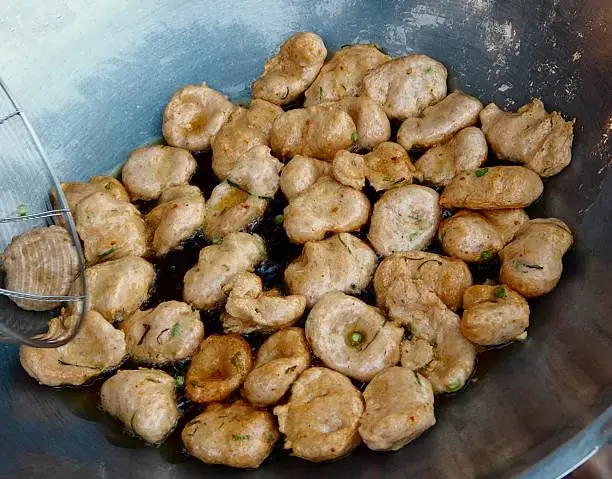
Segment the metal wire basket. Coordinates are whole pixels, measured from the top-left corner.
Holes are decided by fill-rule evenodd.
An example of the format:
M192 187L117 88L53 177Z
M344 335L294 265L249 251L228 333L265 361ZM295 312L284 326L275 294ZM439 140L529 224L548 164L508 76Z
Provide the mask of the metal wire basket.
M58 180L51 168L40 142L26 116L0 78L0 164L2 168L0 175L0 255L14 238L35 228L46 227L56 224L67 228L78 258L78 272L69 295L41 295L31 291L16 291L5 288L2 265L0 261L0 341L20 343L36 347L57 347L69 341L78 331L87 308L87 296L85 276L85 264L81 246L74 222ZM69 306L76 320L61 322L65 327L49 329L49 320ZM41 303L40 309L47 309L42 303L60 304L51 310L39 312L25 310L16 305L14 301L25 300Z

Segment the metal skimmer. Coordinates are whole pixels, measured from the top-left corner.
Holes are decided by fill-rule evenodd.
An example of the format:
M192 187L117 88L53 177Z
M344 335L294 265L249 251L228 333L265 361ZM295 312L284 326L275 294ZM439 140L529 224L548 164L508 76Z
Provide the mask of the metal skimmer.
M58 180L51 168L40 142L27 118L0 78L0 296L0 341L20 343L36 347L57 347L69 341L79 329L87 306L84 257L74 222ZM43 296L31 291L14 291L4 288L2 261L1 253L15 237L35 228L50 226L54 224L66 226L78 255L79 272L70 295ZM70 308L77 320L63 321L61 327L48 328L50 318L60 315L60 308L42 312L24 310L18 307L10 298L45 303L62 303L62 309ZM52 205L51 193L55 194Z

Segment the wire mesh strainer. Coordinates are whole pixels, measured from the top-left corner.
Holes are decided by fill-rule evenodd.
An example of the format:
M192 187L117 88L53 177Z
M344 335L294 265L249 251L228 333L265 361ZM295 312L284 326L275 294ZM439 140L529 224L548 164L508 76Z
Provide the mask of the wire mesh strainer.
M49 164L41 145L27 118L0 78L0 164L2 168L0 175L0 252L4 251L13 239L35 228L47 227L56 224L64 226L68 230L78 261L78 272L69 295L41 295L34 291L17 291L6 288L3 272L4 268L0 268L0 341L21 343L36 347L57 347L69 341L79 329L87 304L84 258L73 219L59 183ZM59 314L61 308L69 306L76 319L62 322L63 327L49 329L49 320ZM50 306L55 309L44 311L28 311L17 306L14 301L25 300L39 306L31 309L46 309ZM66 255L53 259L62 262ZM54 196L52 205L51 192Z

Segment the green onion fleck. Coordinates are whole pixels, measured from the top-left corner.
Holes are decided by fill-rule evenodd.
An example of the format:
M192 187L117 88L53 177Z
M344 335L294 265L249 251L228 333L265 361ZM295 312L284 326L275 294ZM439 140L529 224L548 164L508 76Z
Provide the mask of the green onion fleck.
M522 273L527 273L529 269L533 269L540 270L544 269L543 266L536 264L527 263L522 260L519 259L514 261L514 266L516 270Z
M231 359L231 364L235 366L236 367L238 367L240 359L241 353L237 353L233 355Z
M235 182L229 179L226 180L229 185L235 188L243 191L247 193L248 193L242 186Z
M280 215L276 215L273 219L273 222L277 225L279 225L283 224L284 220L284 215L282 214L278 214Z
M351 140L353 144L358 142L359 137L358 132L356 131L354 131L351 135Z
M388 53L381 45L375 43L373 44L372 44L377 50L386 55L390 55Z
M185 380L184 376L176 376L175 379L175 384L177 388L182 388L184 385Z
M363 341L363 334L358 331L354 331L349 334L349 342L351 346L359 346Z
M480 255L480 260L483 261L488 261L492 258L492 254L487 250L483 250Z
M415 240L415 239L421 235L421 231L417 231L412 233L411 233L408 238L409 241L411 242Z
M455 392L461 389L464 385L461 381L456 381L449 383L446 387L446 391L450 393Z
M416 371L414 371L414 375L417 382L421 387L422 385L422 383L418 374Z
M27 215L28 213L28 209L27 205L23 204L20 204L17 209L17 212L18 216L23 217Z
M339 235L338 233L338 238L341 244L346 248L350 255L351 254L352 256L352 252L350 248L345 242L342 238L340 233Z
M180 334L181 330L181 327L179 323L175 323L172 327L170 333L172 337L174 337Z
M489 168L485 168L480 168L475 171L476 178L477 177L482 177L486 175L489 171Z
M250 440L250 435L246 434L243 435L239 434L232 434L232 440L235 441L241 441Z
M500 286L499 286L495 288L494 292L494 296L497 298L507 298L507 293L504 287Z
M323 97L323 89L321 86L319 89L319 100L322 101Z
M289 96L290 91L289 87L286 87L286 93L285 91L284 96L279 96L279 98L284 100L285 99Z
M98 256L99 258L103 258L112 254L116 251L116 249L115 247L111 247L101 252Z
M275 198L266 196L258 195L252 193L245 188L239 184L229 179L226 179L227 183L231 186L242 191L250 196L254 196L265 200L272 200Z

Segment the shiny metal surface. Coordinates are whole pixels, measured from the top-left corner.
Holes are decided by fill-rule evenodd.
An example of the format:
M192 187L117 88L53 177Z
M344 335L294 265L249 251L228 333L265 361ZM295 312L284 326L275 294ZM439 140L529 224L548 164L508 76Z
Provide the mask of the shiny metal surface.
M0 178L0 250L4 251L14 238L34 228L46 227L61 221L67 228L72 245L76 249L77 273L70 295L54 296L35 294L31 291L0 288L0 341L24 344L35 347L58 347L70 341L79 330L87 307L84 258L79 237L65 197L44 150L26 115L0 78L0 160L6 167ZM53 311L27 311L19 307L11 300L26 299L34 304L51 303L67 305L71 303L80 311L78 321L71 322L69 328L55 328L54 332L46 327ZM56 192L56 204L51 205L50 191ZM0 269L0 287L2 284L2 269ZM57 267L61 259L54 259Z
M440 401L436 427L398 453L382 454L361 449L340 462L317 465L281 455L248 476L260 478L330 476L365 478L390 477L506 477L519 474L542 478L556 478L586 459L609 433L612 398L612 312L611 181L612 66L612 3L605 0L542 0L531 2L492 0L439 1L281 0L210 2L91 0L4 0L0 8L0 72L27 110L59 176L68 181L115 168L133 148L160 136L161 110L176 88L204 80L237 100L247 96L249 83L259 75L265 60L291 32L310 29L322 35L330 50L352 42L377 42L393 54L419 50L445 63L452 75L451 85L511 109L538 95L548 107L577 118L573 163L561 174L547 181L543 199L529 211L532 215L563 217L576 234L576 245L566 258L564 275L555 292L532 303L532 324L527 342L489 353L479 362L476 380L460 395ZM0 346L0 449L3 453L0 473L6 477L93 477L176 478L204 475L235 477L247 474L190 461L178 464L167 449L117 447L105 424L97 423L88 406L67 401L68 394L36 386L20 369L15 347Z

